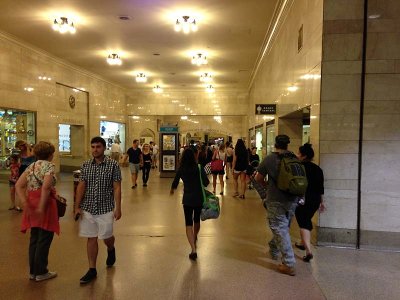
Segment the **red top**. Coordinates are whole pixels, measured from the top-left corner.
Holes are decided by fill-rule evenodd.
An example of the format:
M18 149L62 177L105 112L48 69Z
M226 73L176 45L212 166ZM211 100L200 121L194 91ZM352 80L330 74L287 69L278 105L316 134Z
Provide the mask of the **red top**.
M11 173L9 177L9 181L12 182L16 183L18 179L20 174L19 173L20 163L15 163L10 165L10 171Z
M25 233L28 228L37 227L49 231L54 232L59 235L60 231L59 221L58 214L57 205L55 196L56 194L55 189L51 190L44 214L42 216L38 215L36 211L39 206L41 193L41 189L32 191L28 191L27 203L23 212L22 222L21 227L21 232Z

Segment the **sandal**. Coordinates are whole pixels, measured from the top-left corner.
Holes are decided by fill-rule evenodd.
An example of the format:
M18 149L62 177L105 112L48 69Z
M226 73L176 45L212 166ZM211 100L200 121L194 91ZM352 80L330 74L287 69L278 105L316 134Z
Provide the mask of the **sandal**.
M12 210L16 209L14 205L13 207L9 207L8 210Z
M22 212L24 210L22 208L18 207L16 207L15 210L19 212Z
M234 195L233 193L233 197L239 197L239 193L235 193Z
M244 199L245 199L245 196L244 195L240 195L239 198Z
M311 259L313 259L313 254L307 254L307 255L303 257L303 261L306 262L310 262Z

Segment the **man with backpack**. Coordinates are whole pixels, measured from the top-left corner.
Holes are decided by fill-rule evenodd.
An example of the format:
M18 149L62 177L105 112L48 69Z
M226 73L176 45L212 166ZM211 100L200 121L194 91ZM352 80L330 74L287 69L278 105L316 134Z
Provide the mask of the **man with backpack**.
M268 175L268 180L267 197L265 203L268 213L268 219L270 228L273 234L273 238L269 243L269 253L274 260L278 260L279 252L282 256L282 264L279 265L278 270L282 273L293 276L295 275L295 258L291 242L289 230L291 220L294 215L297 204L298 197L304 195L307 186L307 182L304 169L300 162L293 153L287 150L291 139L286 135L278 135L275 139L275 145L276 151L267 156L260 164L257 170L256 181L261 184L265 184L264 178Z

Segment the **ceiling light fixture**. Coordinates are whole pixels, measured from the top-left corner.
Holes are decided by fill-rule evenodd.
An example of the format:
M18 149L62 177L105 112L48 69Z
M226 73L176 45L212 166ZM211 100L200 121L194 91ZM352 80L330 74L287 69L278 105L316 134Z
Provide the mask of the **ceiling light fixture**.
M121 65L122 63L122 61L119 55L114 53L113 54L109 54L107 58L107 63L111 65Z
M201 74L200 77L200 81L203 82L207 83L212 81L213 79L211 74L206 72L206 73Z
M191 63L198 66L204 65L208 63L206 55L202 53L198 53L194 55L193 55Z
M52 26L53 30L57 31L63 34L68 32L72 34L75 34L76 32L76 28L74 27L74 23L66 17L60 17L59 19L55 18Z
M178 32L182 31L186 34L190 33L191 31L196 32L198 29L196 21L193 17L187 16L183 16L181 17L176 19L175 27L175 31Z
M189 118L186 116L181 116L181 120L187 120Z
M42 76L38 76L38 79L40 80L47 81L45 80L50 81L53 79L50 77Z
M34 88L30 87L25 87L24 90L28 92L30 92L34 91Z
M214 93L215 91L214 87L211 85L207 85L206 88L206 92L209 93Z
M298 87L296 86L291 86L287 88L288 91L293 92L297 91L298 89Z
M138 73L136 76L136 82L140 83L144 83L147 82L147 78L145 73Z
M153 91L154 93L158 93L158 94L163 92L163 88L162 90L161 86L157 85L153 87Z

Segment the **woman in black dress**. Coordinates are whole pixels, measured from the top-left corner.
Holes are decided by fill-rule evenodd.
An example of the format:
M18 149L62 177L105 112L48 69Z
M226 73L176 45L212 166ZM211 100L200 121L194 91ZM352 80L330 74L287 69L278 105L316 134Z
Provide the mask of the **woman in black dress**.
M235 148L234 152L233 165L232 163L234 182L234 188L235 192L233 196L243 199L245 198L246 184L246 171L248 167L249 163L249 157L248 152L242 139L238 139ZM241 182L240 189L239 193L239 185L238 181L239 177Z
M142 149L142 153L143 163L142 169L143 175L142 173L143 186L146 187L148 181L152 163L152 153L151 153L149 144L144 144Z
M312 218L318 209L323 212L325 208L323 203L324 185L324 178L322 169L317 165L311 162L314 156L314 152L311 145L307 143L300 147L298 156L304 165L308 182L308 185L305 196L305 201L304 205L299 205L297 208L295 213L296 219L300 228L300 232L302 240L302 244L295 244L296 247L307 252L303 258L303 261L308 262L313 258L310 241L311 231L313 229Z
M200 217L203 201L203 194L202 190L203 188L200 182L200 175L204 186L208 186L209 182L203 168L199 168L197 162L197 148L189 148L184 150L177 172L171 187L170 194L172 195L177 187L181 178L184 184L183 200L182 201L185 217L186 233L188 241L191 247L191 252L188 257L192 260L197 260L196 243L198 234L200 230Z

